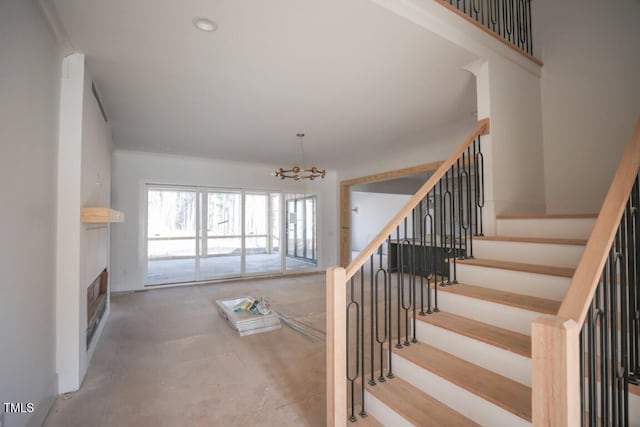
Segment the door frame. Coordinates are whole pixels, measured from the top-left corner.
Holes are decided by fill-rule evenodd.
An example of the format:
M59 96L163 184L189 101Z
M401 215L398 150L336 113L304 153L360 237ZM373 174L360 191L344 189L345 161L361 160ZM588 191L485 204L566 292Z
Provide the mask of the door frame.
M399 169L374 174L341 181L339 190L340 198L340 248L339 265L346 268L351 260L351 186L380 182L409 176L423 173L436 171L445 161L438 161L430 163Z

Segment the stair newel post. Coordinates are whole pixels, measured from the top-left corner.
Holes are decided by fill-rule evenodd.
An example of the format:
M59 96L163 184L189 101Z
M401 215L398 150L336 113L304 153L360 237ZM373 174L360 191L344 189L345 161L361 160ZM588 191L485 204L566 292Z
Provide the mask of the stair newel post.
M575 321L555 316L547 316L535 320L532 325L532 421L534 426L539 427L557 426L562 427L579 427L581 422L580 406L580 348L579 337L581 328Z
M345 307L347 306L346 273L345 269L341 267L330 267L326 273L326 308L327 312L326 321L327 345L327 425L331 427L345 427L347 423L347 391L345 379L347 375L346 363L347 357L346 351L347 335L347 328Z

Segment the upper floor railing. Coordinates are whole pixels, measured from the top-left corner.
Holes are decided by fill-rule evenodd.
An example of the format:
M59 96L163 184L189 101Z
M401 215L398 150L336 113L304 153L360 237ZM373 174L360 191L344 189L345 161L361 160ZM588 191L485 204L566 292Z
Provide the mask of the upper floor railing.
M538 426L597 426L602 425L629 426L629 384L639 384L640 377L640 119L631 141L627 146L583 254L557 315L536 320L532 328L532 347L533 369L532 381L533 401L533 425Z
M436 0L466 18L476 22L482 27L487 29L504 39L508 43L533 57L531 0Z

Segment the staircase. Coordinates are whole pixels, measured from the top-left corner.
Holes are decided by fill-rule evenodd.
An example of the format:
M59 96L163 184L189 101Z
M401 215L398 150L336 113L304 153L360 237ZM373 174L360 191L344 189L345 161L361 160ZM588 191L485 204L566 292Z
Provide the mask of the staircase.
M344 427L348 420L364 425L409 426L481 425L490 426L595 426L609 419L612 425L640 426L640 246L640 121L598 215L540 215L488 217L485 207L483 136L490 132L490 121L484 120L347 267L333 267L327 270L327 424ZM494 236L486 236L482 229L496 230Z
M535 216L501 217L497 218L497 236L478 237L474 242L474 259L458 261L458 284L440 287L438 312L418 317L416 325L417 342L399 349L392 346L395 379L373 385L366 385L367 424L391 426L462 426L473 425L496 426L531 426L531 322L544 314L556 314L595 221L596 215ZM630 407L640 407L640 387L630 387Z

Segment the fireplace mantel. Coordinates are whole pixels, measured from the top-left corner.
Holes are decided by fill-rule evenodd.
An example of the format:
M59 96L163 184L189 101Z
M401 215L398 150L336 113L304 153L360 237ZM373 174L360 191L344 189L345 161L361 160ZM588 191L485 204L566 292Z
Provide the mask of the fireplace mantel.
M112 223L120 223L124 222L124 213L110 208L104 207L88 207L86 208L82 208L81 215L81 221L84 223L99 223L103 224Z

